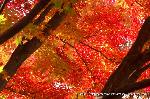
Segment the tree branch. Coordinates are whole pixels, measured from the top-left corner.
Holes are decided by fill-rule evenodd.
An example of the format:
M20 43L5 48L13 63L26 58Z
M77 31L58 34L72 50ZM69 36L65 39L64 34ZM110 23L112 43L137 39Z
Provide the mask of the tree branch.
M137 82L132 83L124 85L124 86L118 88L114 91L111 92L115 93L125 93L125 94L136 91L137 90L139 90L150 86L150 79L144 79L144 80ZM121 95L107 95L109 96L104 96L103 99L123 99L121 97L123 96Z
M141 75L143 72L150 68L150 64L149 64L145 66L139 69L138 69L134 72L133 73L129 78L130 82L136 81Z
M139 32L139 34L136 40L126 56L123 60L122 62L116 70L112 73L104 87L102 91L103 92L111 92L111 90L114 90L123 84L128 83L128 78L131 73L138 68L140 68L138 66L134 66L139 60L139 58L140 60L142 55L141 52L143 45L144 47L145 42L147 42L150 38L150 17L148 17L145 21L141 28Z
M65 44L66 44L75 49L76 52L79 57L84 64L87 70L90 74L90 75L92 78L92 80L95 81L94 77L95 79L95 75L93 75L92 70L89 68L87 63L85 59L83 59L78 51L74 46L62 39L55 36L56 38L60 40ZM94 83L95 83L96 82L94 82Z
M11 57L7 63L4 67L3 70L11 77L8 80L2 78L5 78L2 76L4 76L1 72L0 75L0 90L2 90L5 86L9 80L16 72L17 70L26 59L34 52L42 45L42 42L38 39L35 37L33 38L29 41L23 45L19 45L15 50L11 56ZM45 29L43 31L44 33L48 33L49 30L53 30L56 29L63 20L66 15L64 12L58 13L60 12L56 12L54 16L52 18L47 24L48 25L45 25L50 27L45 27ZM47 35L49 34L45 34Z
M99 52L102 56L108 60L117 64L118 63L113 60L115 59L109 58L103 53L99 50L96 49L91 46L80 41L78 42L82 44L83 44L83 45L88 47L96 51L97 52Z
M54 5L53 3L50 3L40 15L34 22L35 25L37 25L43 22L45 18L45 17L52 8Z
M122 87L117 89L116 92L124 93L128 93L133 92L137 90L139 90L150 86L150 79L144 79L144 80L137 82L132 83L127 85L125 85Z
M1 14L5 6L10 0L4 0L2 4L0 4L0 14Z
M52 0L40 0L39 3L37 3L34 7L28 14L15 24L7 30L3 32L0 36L0 44L4 43L6 41L12 37L16 34L22 29L29 23L33 20L36 15Z
M18 46L15 50L11 56L11 57L5 66L4 65L3 71L7 72L7 75L11 77L14 75L19 67L29 56L41 46L42 42L40 42L40 40L36 38L34 38L32 39L25 44L23 45L18 45ZM2 90L5 86L7 82L7 80L3 79L2 75L3 76L4 76L1 72L0 75L1 75L0 82L0 90Z
M83 59L78 51L74 46L67 42L64 42L66 41L60 38L58 39L60 40L64 43L75 49L75 50L77 54L80 58L86 67L86 68L92 75L92 71L88 68L88 66L87 62ZM56 36L56 38L57 38L57 37Z
M139 58L135 61L134 65L131 65L130 70L132 71L128 77L129 78L124 79L129 83L132 83L137 81L137 80L144 71L150 67L148 66L144 67L146 66L143 67L144 64L150 60L150 49L149 51L145 51L139 55Z

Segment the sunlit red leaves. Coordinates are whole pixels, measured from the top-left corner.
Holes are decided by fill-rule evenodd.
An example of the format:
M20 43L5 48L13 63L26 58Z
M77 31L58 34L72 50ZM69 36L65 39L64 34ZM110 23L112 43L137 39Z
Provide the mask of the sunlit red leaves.
M4 25L0 25L1 32L5 31L7 29L15 23L20 19L25 16L38 1L39 0L30 0L25 2L24 0L7 0L9 1L6 5L4 11L1 13L5 15L3 16L7 19ZM5 0L1 0L3 1Z
M134 2L135 3L136 0L125 0L126 3L131 6Z
M31 0L24 2L24 0L11 0L9 3L8 1L7 8L12 9L16 9L14 10L21 11L22 13L26 13L26 11L31 9L33 4L38 2L40 0Z
M129 8L123 7L118 7L106 5L97 5L99 6L94 6L87 8L86 7L78 8L76 9L81 13L79 13L81 17L78 18L77 26L82 32L85 36L85 39L88 38L88 40L85 40L86 43L93 47L97 50L99 50L105 55L112 61L116 63L113 67L113 64L112 66L114 70L115 65L117 66L118 62L120 63L122 59L126 54L129 49L132 45L134 41L135 40L141 25L142 25L143 21L146 17L148 15L144 11L140 6L135 5ZM90 48L90 50L85 47L87 46L80 45L80 47L78 47L82 50L79 50L82 58L88 63L90 62L95 64L95 65L102 66L104 66L99 69L101 70L105 67L107 68L112 63L108 64L106 64L110 62L101 62L104 60L104 61L109 59L101 59L99 61L100 64L96 64L99 60L94 60L94 56L99 57L101 56L96 56ZM109 75L108 71L112 69L105 70L104 68L105 72L104 74L108 74L107 76ZM97 74L102 73L100 70ZM97 77L105 77L101 75ZM88 65L89 69L91 65ZM106 82L106 78L101 78L105 79ZM86 6L88 5L87 3Z
M49 98L53 97L54 98L59 98L57 97L62 98L67 97L68 95L72 93L72 92L69 87L69 85L65 84L64 84L56 80L49 82L46 81L42 82L40 81L44 79L45 78L38 79L38 76L35 75L34 74L31 68L32 67L27 66L23 66L25 67L21 67L18 71L17 74L13 77L9 83L7 84L6 89L11 92L12 91L13 91L19 94L26 95L26 96L31 98L31 97L46 99L44 98ZM9 93L8 95L8 97L11 97L11 95L9 95L10 94L12 93ZM16 97L14 93L13 97ZM33 80L33 76L35 76L34 78ZM42 77L40 74L39 76ZM39 73L41 72L36 72ZM8 90L9 89L11 90ZM69 92L71 93L68 93Z
M2 98L6 99L5 98L11 99L15 97L16 98L25 99L29 98L27 96L23 95L20 94L15 92L16 91L12 92L11 92L5 89L5 90L2 91L0 95L0 98L4 99Z
M138 81L144 80L145 79L149 79L150 75L150 69L148 69L142 73L140 77L139 79L138 77ZM150 92L150 87L146 87L148 88L144 88L145 93L146 92ZM149 63L149 62L148 61L148 63ZM148 65L148 64L147 63L147 65Z
M58 47L57 50L57 54L62 58L63 58L64 61L68 62L68 63L70 66L70 68L66 76L64 77L65 81L69 83L73 86L78 87L76 88L80 87L78 90L86 87L90 86L89 84L90 84L89 80L90 80L88 76L89 75L87 71L86 70L86 66L83 66L78 63L77 62L76 57L80 57L79 58L81 57L77 55L76 56L72 53L69 53L74 55L71 57L75 57L73 58L67 57L69 56L67 52L68 52L67 49L67 48L68 46L65 47L61 47L63 48ZM85 81L88 83L84 83ZM69 51L70 49L70 48L68 49ZM74 50L76 49L74 48L73 48ZM82 62L82 60L79 61ZM89 85L87 86L86 84L87 84ZM74 53L76 53L75 51ZM84 84L85 86L83 86ZM82 87L80 86L82 86L84 87Z
M51 97L55 99L58 98L60 99L65 97L68 98L70 94L73 95L80 92L100 92L113 70L116 68L126 54L129 49L132 45L144 20L147 16L142 8L138 5L134 5L127 8L115 6L115 0L93 0L84 1L82 0L74 5L75 12L77 12L76 16L71 18L72 24L67 21L60 26L49 38L49 40L45 42L41 48L37 51L35 55L29 58L25 63L18 71L11 81L9 82L7 86L19 93L20 91L26 93L31 97L39 98L43 99ZM11 1L7 6L9 8L6 11L10 8L20 12L21 8L23 12L31 9L33 4L34 3L30 4L30 2L25 3L20 0ZM32 31L28 28L26 32L38 32L34 31L35 27ZM130 6L133 1L125 0ZM6 15L10 12L4 12L8 19L11 18ZM11 14L11 17L15 19L16 17ZM36 0L32 2L37 2Z
M98 47L100 47L105 46L107 43L108 47L108 48L106 47L102 48L104 53L109 56L107 53L117 54L122 57L125 55L126 51L130 48L136 37L140 27L143 20L144 17L145 19L144 13L141 13L142 9L139 8L137 11L137 5L134 9L134 7L126 9L121 7L117 8L116 8L112 6L93 6L95 7L91 8L91 12L86 12L90 14L84 15L83 16L79 18L77 26L79 26L77 27L83 31L80 33L84 33L85 37L91 36L91 38L98 35L99 37L96 41L96 38L94 42L99 41L99 39L104 38L105 38L107 42L103 44L104 41L101 42L101 46ZM124 55L122 56L117 53L123 54ZM106 50L107 48L108 52L106 52ZM82 9L87 9L85 8L84 8ZM98 43L95 44L98 45ZM114 56L116 56L115 54ZM142 14L139 14L140 13ZM122 52L123 50L123 53Z
M120 31L121 32L127 30L125 29L130 30L131 30L134 25L132 24L138 23L138 21L135 17L134 15L134 17L131 15L132 13L135 15L134 13L138 13L136 12L133 13L130 9L126 10L128 9L118 8L118 9L114 7L110 6L98 6L93 8L92 7L92 12L80 18L79 19L78 27L84 31L85 31L86 36L89 32L89 35L96 34L97 32L102 34L102 33L104 34L113 33L117 33L119 29ZM129 28L130 26L130 29Z

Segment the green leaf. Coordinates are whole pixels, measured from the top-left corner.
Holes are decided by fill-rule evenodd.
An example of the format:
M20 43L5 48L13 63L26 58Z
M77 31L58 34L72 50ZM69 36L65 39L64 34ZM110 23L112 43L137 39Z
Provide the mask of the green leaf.
M1 15L0 13L0 24L5 24L6 19L7 20L2 13Z
M72 7L69 5L64 8L65 12L69 13L73 11Z
M71 6L72 5L69 5L65 6L63 10L66 12L64 13L70 13L71 15L75 15L76 14L74 10Z
M17 37L15 41L15 44L18 46L20 43L21 45L22 39L21 35L20 37Z
M54 2L55 7L57 8L61 8L62 4L63 3L59 0L58 0Z

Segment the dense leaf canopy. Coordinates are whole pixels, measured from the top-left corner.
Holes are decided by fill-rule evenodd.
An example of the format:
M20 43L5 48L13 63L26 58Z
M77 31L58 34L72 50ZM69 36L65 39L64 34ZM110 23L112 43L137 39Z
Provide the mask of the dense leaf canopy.
M9 39L0 45L0 72L3 72L4 67L17 47L25 45L28 41L36 37L42 43L40 47L21 64L17 71L13 76L8 82L4 89L0 92L0 98L6 98L11 99L15 97L22 99L34 98L37 99L66 99L85 98L89 99L95 96L89 95L84 96L79 93L85 92L86 93L101 92L107 80L111 74L121 63L123 59L127 54L132 45L135 41L142 26L145 20L150 14L149 0L51 0L44 9L50 4L52 4L48 11L44 17L41 22L35 22L44 10L39 11L37 16L33 17L30 22L17 33ZM27 16L40 0L9 0L0 14L0 37L8 29L18 22L23 18ZM60 15L64 16L62 22L59 24L53 24L53 26L47 26L47 24L53 17L57 11ZM149 77L149 70L146 70L138 79L138 81ZM143 51L149 48L149 42L147 42L142 49ZM142 90L137 90L140 92L145 92L149 91L149 87ZM50 28L57 25L57 27L49 30L44 27L48 27ZM51 34L48 36L44 34L45 31ZM1 6L5 0L0 0Z

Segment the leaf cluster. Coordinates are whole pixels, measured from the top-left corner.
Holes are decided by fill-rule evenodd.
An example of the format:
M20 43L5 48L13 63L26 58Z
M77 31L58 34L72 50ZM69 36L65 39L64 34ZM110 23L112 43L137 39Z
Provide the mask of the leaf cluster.
M5 24L6 19L7 20L2 13L1 15L0 13L0 24Z
M54 2L55 7L59 9L61 11L63 11L67 13L73 13L73 10L72 5L78 1L76 0L52 0L53 4Z

